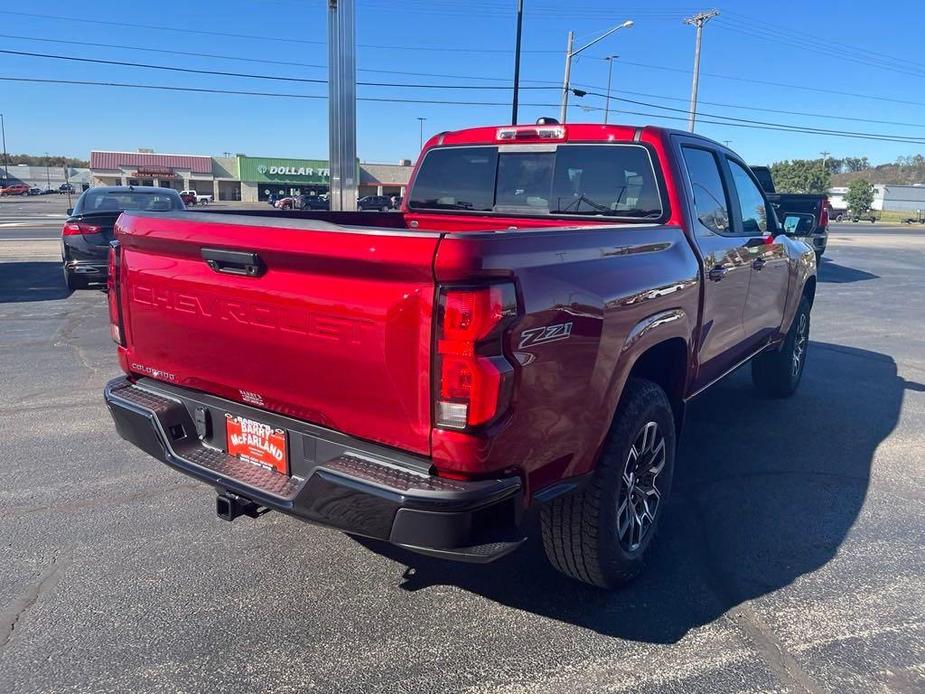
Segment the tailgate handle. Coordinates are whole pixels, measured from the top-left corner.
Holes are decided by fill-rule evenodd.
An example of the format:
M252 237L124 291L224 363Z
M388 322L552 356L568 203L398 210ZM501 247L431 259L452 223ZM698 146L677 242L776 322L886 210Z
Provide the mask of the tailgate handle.
M257 253L251 252L204 248L200 251L202 257L213 271L230 274L254 277L261 275L265 271L265 266Z

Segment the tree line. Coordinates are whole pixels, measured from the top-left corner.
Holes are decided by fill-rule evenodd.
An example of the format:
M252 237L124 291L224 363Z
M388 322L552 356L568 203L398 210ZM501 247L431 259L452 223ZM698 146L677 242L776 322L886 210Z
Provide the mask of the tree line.
M3 154L0 152L0 164L5 163L10 166L21 165L25 165L37 167L62 167L66 166L74 168L89 168L89 161L75 158L57 155L46 155L40 156L25 154L7 154L8 162L2 162Z
M853 180L861 179L871 183L902 185L925 183L925 155L899 156L894 163L871 165L867 157L858 157L803 159L784 160L773 163L770 168L778 191L793 193L821 193L833 186L849 186Z

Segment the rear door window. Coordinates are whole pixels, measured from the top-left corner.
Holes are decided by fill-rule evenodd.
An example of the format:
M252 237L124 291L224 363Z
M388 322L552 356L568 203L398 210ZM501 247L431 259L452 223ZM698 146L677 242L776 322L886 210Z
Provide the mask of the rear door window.
M759 187L745 169L735 161L727 158L729 167L739 204L741 217L741 228L743 233L750 234L765 233L768 229L768 211L766 201Z
M429 151L421 168L417 175L411 195L410 206L417 209L486 211L492 210L498 155L497 147L468 147L464 148L438 148Z
M701 148L684 146L682 150L685 163L691 183L697 220L710 231L721 234L730 234L729 219L729 202L714 152Z

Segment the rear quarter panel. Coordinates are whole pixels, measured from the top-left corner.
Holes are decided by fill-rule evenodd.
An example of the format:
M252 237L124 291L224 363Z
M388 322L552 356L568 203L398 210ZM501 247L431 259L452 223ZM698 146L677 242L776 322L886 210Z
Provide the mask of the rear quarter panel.
M514 280L523 314L506 337L505 353L515 366L518 381L511 413L479 440L435 429L432 439L432 454L439 467L452 469L454 460L466 460L470 472L479 469L487 473L518 465L533 492L563 477L591 470L613 416L622 387L635 360L649 346L669 337L680 337L691 345L699 302L699 266L684 232L678 226L629 225L603 227L493 233L448 234L438 248L435 269L438 282L470 281L474 277ZM531 329L569 324L568 337L538 344L529 339ZM671 313L672 319L651 324L648 318Z

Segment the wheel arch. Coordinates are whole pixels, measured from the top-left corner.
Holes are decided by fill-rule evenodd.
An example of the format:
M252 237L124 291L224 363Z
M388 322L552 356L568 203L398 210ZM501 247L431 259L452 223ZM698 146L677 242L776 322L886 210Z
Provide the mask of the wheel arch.
M816 292L817 282L816 276L809 276L805 282L802 295L807 298L811 307L813 306Z
M627 380L634 378L644 379L659 385L666 394L671 405L675 421L676 439L679 437L684 420L684 396L687 380L689 357L688 343L681 336L674 336L662 340L646 348L635 360L627 375Z

